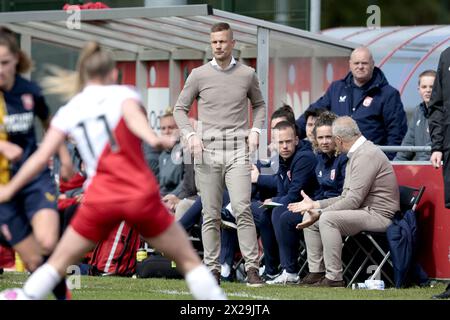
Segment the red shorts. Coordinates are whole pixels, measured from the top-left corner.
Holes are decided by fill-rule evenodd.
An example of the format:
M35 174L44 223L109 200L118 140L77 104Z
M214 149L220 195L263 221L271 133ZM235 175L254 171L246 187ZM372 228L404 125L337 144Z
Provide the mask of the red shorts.
M106 238L112 229L118 225L121 221L125 220L128 225L138 231L140 235L146 238L156 237L163 232L174 222L174 218L162 203L159 194L156 193L148 197L135 199L127 201L113 202L94 202L86 203L82 202L70 224L80 235L94 242L98 242Z

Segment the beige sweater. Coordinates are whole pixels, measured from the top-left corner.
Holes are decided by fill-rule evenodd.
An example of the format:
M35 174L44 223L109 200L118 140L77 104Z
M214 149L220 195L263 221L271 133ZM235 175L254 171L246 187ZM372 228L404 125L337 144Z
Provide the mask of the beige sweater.
M200 67L193 69L187 80L174 108L174 118L183 135L193 132L187 116L194 99L198 99L198 111L199 129L204 139L214 136L216 139L224 134L228 137L248 135L249 125L249 117L248 100L249 98L253 109L253 127L262 129L264 124L266 108L259 86L259 82L255 70L238 62L235 66L225 71L214 68L211 63L207 63Z
M346 165L346 174L343 189L341 196L336 197L319 201L321 207L325 211L365 209L370 209L379 214L388 218L392 218L396 211L400 210L399 189L396 177L393 168L385 154L376 146L371 141L365 141L352 155Z

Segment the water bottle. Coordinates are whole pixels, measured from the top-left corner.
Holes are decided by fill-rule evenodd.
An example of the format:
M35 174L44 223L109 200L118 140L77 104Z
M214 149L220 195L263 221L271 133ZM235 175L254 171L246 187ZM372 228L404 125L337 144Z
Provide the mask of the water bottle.
M365 280L365 282L364 283L369 290L384 290L385 286L384 281L382 280Z
M352 286L352 290L364 290L368 289L368 288L365 283L353 283Z

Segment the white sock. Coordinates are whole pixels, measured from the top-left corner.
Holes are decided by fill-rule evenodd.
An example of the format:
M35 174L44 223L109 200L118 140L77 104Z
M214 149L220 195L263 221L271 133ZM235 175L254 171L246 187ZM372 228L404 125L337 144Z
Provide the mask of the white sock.
M185 278L188 286L191 292L195 299L200 300L227 300L226 295L217 283L215 278L203 263L186 274Z
M54 267L47 263L46 263L33 272L26 282L23 288L24 293L29 297L36 300L41 300L47 297L51 293L54 288L60 281L61 277Z
M221 265L221 276L226 277L228 277L230 275L231 269L229 265L225 263Z

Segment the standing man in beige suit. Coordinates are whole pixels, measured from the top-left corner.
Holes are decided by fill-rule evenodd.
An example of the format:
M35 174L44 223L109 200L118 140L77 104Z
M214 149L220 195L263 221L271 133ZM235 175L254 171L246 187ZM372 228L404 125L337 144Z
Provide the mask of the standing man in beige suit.
M333 122L332 131L338 150L347 154L348 158L342 196L316 201L314 201L302 192L304 200L300 202L290 204L288 209L305 215L303 222L296 226L299 230L304 228L304 235L307 248L307 255L310 273L302 280L303 284L316 286L335 287L344 287L342 263L341 257L342 251L342 236L353 235L363 231L385 232L391 221L396 211L400 210L399 189L393 168L385 154L376 146L362 135L355 121L349 117L340 117Z
M259 86L259 82L254 70L236 61L232 55L235 42L232 31L227 23L217 23L211 27L210 41L213 55L213 60L193 70L189 76L174 108L174 116L178 126L188 142L190 150L194 154L195 176L203 206L202 238L204 250L204 262L220 282L220 265L219 261L220 245L220 234L222 199L225 185L229 192L232 211L236 213L239 244L245 263L247 274L247 285L257 287L264 283L259 276L258 245L255 225L250 208L251 186L249 154L257 149L260 135L264 124L266 108ZM198 130L194 131L188 120L187 115L195 98L198 102ZM249 99L253 109L253 127L249 129L248 103Z

